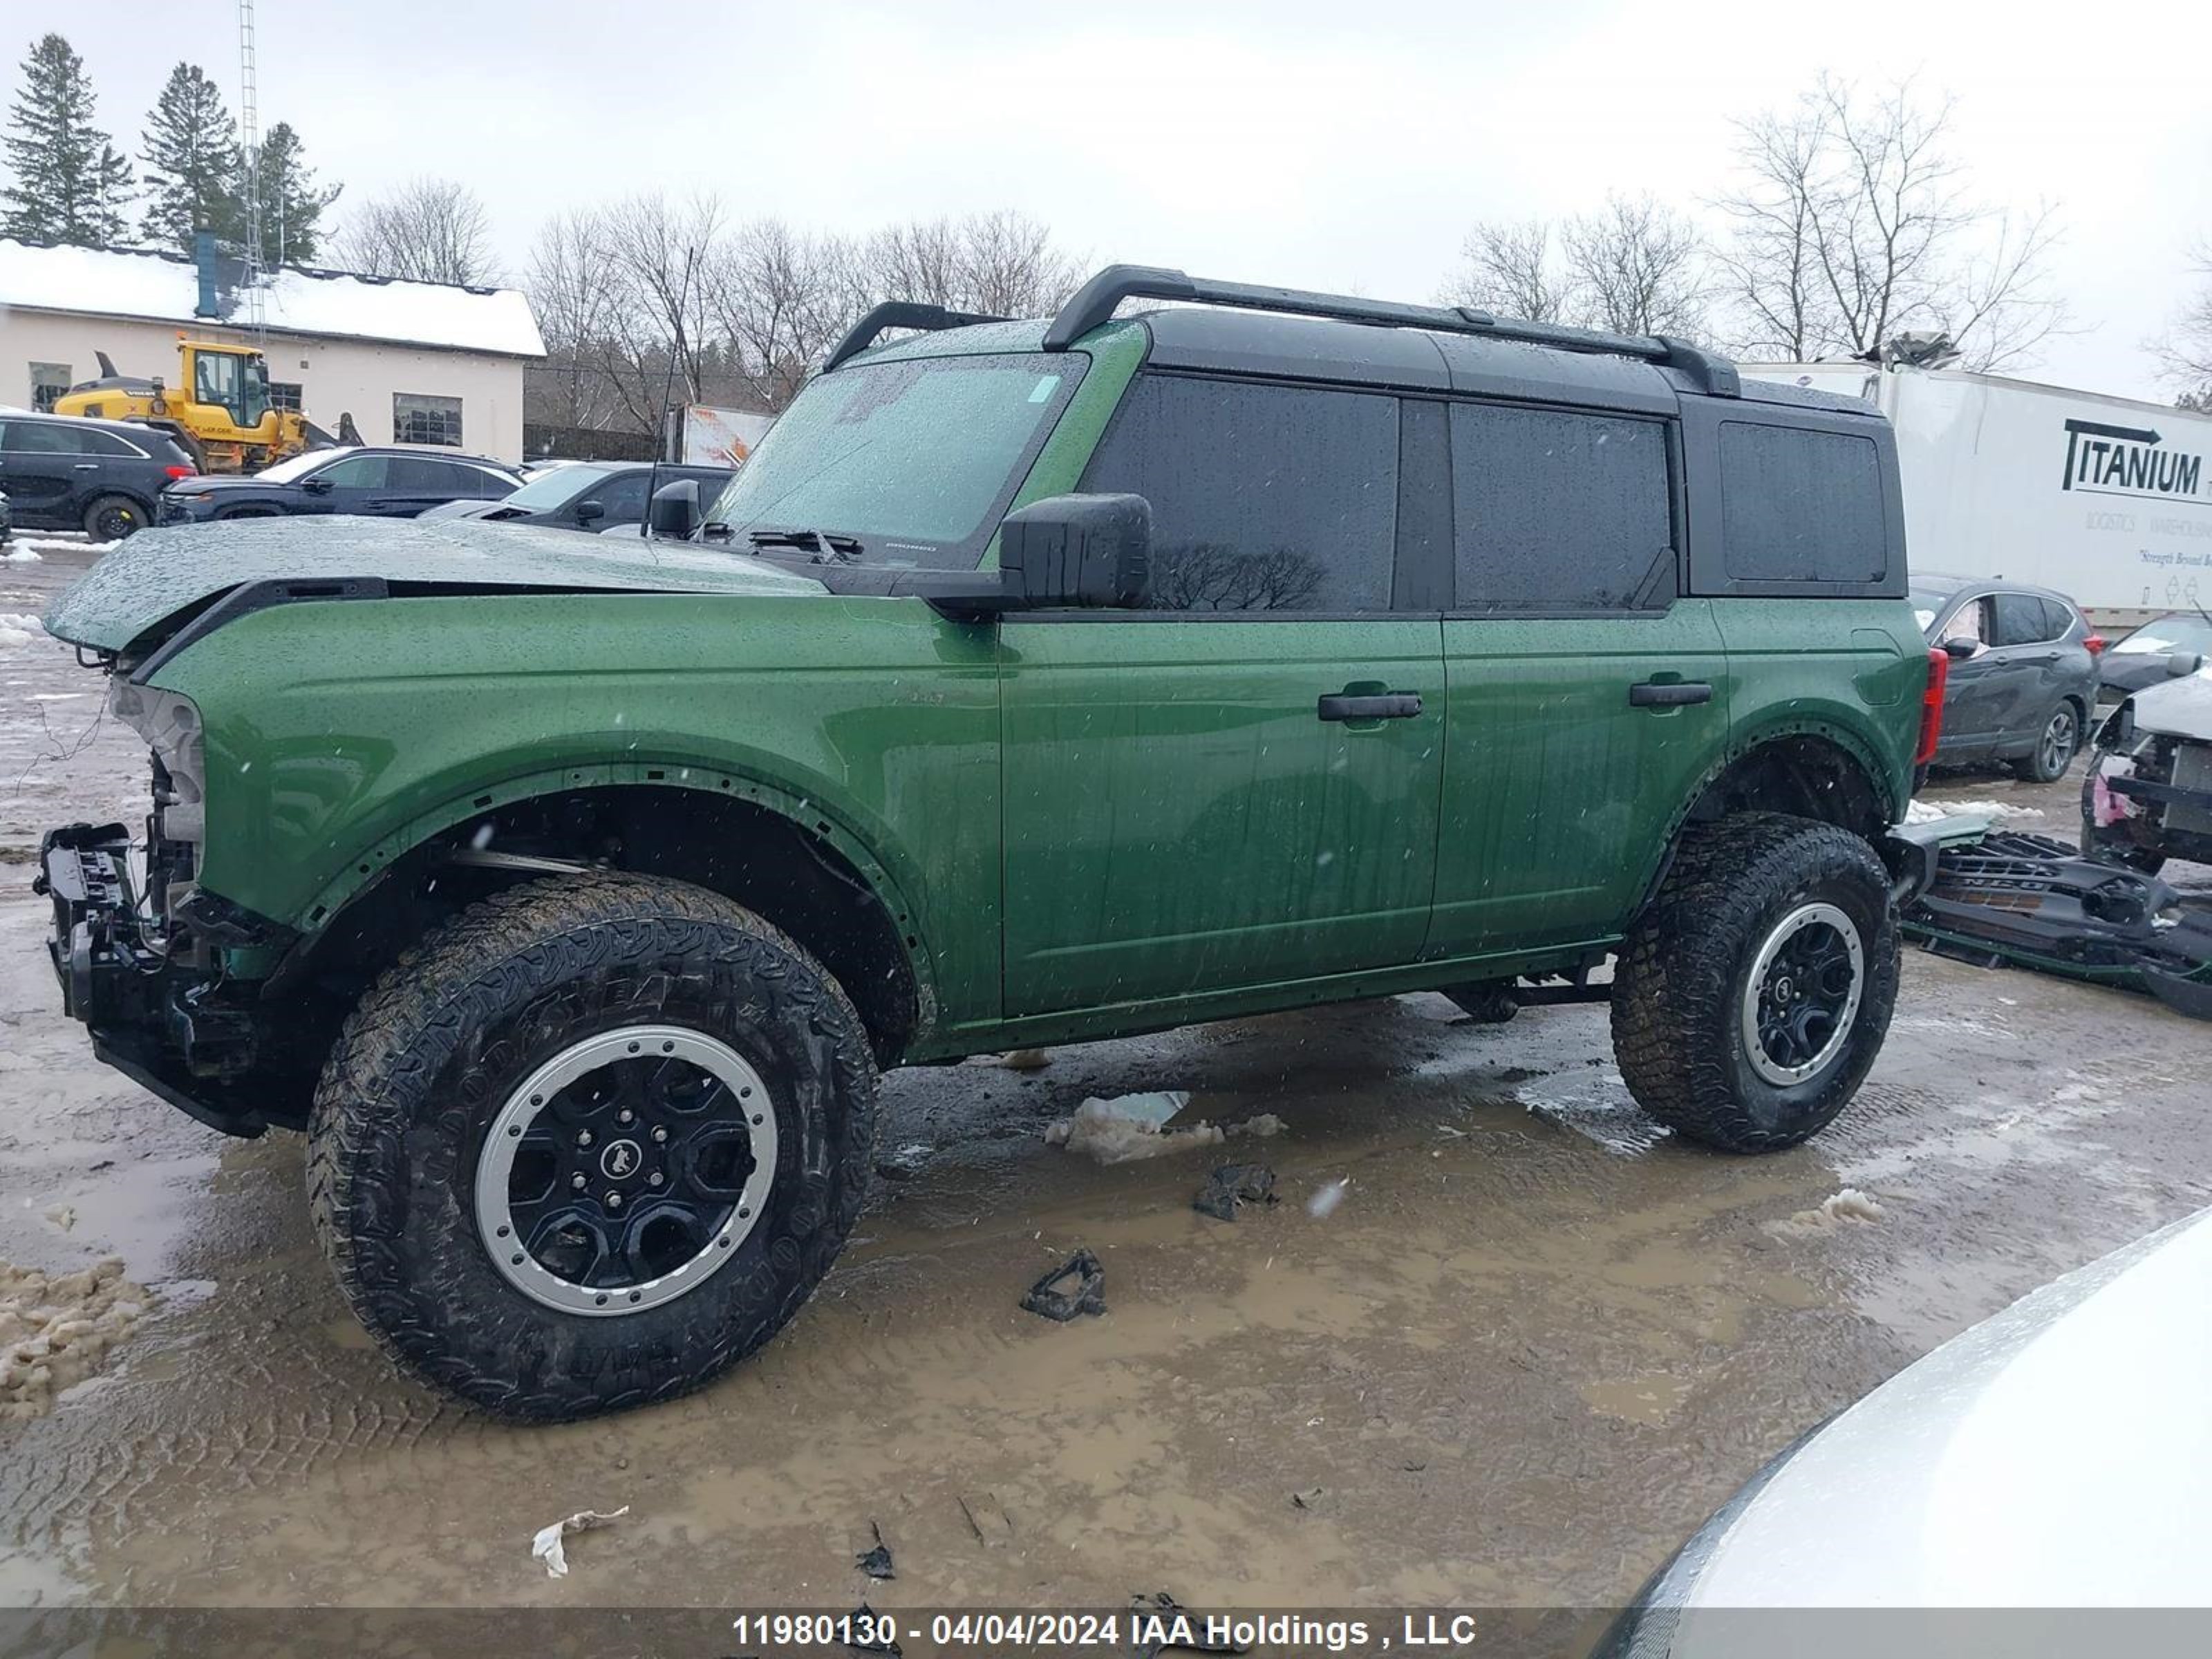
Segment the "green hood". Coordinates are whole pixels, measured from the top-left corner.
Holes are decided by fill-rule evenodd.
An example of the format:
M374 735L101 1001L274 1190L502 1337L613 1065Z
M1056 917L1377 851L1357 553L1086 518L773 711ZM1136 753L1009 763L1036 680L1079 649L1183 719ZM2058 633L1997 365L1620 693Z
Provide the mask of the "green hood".
M399 590L488 586L522 589L798 595L824 592L823 585L742 554L678 544L458 520L427 521L331 517L262 519L143 531L110 552L56 601L45 617L47 629L57 638L100 650L121 651L164 623L245 584L270 580L382 579Z

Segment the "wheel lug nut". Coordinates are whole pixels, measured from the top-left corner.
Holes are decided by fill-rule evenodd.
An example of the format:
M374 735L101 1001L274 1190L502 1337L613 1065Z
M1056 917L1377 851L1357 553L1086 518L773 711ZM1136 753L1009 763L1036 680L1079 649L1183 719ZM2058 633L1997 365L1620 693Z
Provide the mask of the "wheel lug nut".
M610 1192L605 1198L605 1206L611 1210L618 1209L622 1206L623 1200L622 1194L618 1192Z
M592 1143L592 1138L591 1133L587 1130L583 1130L579 1133L576 1144L580 1147L588 1148Z
M628 1109L623 1109L618 1112L617 1119L618 1122L627 1125L634 1121L634 1114Z
M652 1133L652 1137L656 1143L665 1143L668 1138L668 1132L665 1127L656 1127Z
M655 1171L647 1174L647 1184L652 1187L658 1188L663 1184L664 1177L660 1172Z
M586 1187L587 1183L587 1178L583 1173L580 1172L572 1176L572 1188L580 1189Z

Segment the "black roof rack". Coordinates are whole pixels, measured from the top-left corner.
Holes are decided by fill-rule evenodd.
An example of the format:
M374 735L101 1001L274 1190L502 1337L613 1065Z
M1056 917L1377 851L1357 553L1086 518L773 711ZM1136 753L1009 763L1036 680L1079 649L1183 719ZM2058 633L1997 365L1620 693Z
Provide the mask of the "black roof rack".
M1734 362L1673 337L1618 335L1594 330L1499 318L1474 307L1425 307L1290 289L1198 279L1171 269L1121 264L1105 268L1086 282L1054 316L1043 337L1044 350L1064 350L1092 329L1109 320L1121 300L1139 297L1180 301L1510 340L1574 352L1623 356L1680 369L1705 394L1740 396L1741 380Z
M1010 320L1000 316L959 313L937 306L909 301L888 301L873 307L844 335L823 362L823 372L833 370L873 343L887 330L896 328L934 331Z

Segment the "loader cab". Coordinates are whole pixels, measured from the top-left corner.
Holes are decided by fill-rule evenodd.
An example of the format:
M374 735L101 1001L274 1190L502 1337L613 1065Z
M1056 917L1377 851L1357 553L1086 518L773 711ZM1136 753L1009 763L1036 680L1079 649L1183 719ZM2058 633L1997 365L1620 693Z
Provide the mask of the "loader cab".
M187 360L186 374L193 403L226 410L234 426L246 430L258 430L270 407L265 363L258 353L234 350L209 344L187 343L180 348Z

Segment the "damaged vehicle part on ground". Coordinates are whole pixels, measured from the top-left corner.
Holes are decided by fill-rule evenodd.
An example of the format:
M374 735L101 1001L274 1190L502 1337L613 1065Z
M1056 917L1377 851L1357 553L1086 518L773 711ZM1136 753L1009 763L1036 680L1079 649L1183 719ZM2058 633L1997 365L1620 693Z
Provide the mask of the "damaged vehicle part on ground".
M2087 851L2154 875L2169 858L2212 863L2212 679L2192 653L2172 659L2167 679L2130 694L2100 726L2082 791L2082 848Z
M988 321L905 305L865 318L683 542L639 543L465 521L264 520L134 538L55 604L49 625L109 670L115 707L155 751L147 830L69 825L43 848L57 971L100 1054L202 1120L239 1133L305 1127L315 1225L352 1306L392 1353L434 1382L510 1416L564 1419L681 1394L761 1345L805 1302L843 1243L869 1177L878 1070L1412 990L1443 990L1493 1018L1529 1002L1607 1001L1623 1079L1640 1105L1689 1141L1743 1153L1798 1145L1847 1105L1881 1048L1898 986L1897 905L1928 878L1934 843L1893 830L1940 731L1942 674L1910 607L1889 428L1863 404L1765 384L1685 344L1114 267L1048 321ZM1136 298L1206 302L1117 316Z
M2047 837L2010 832L1987 835L1974 843L1948 848L1939 859L1936 879L1904 914L1905 931L1942 954L1984 965L2014 964L2094 982L2147 992L2179 1012L2212 1019L2212 896L2185 895L2151 874L2081 856L2072 846Z

